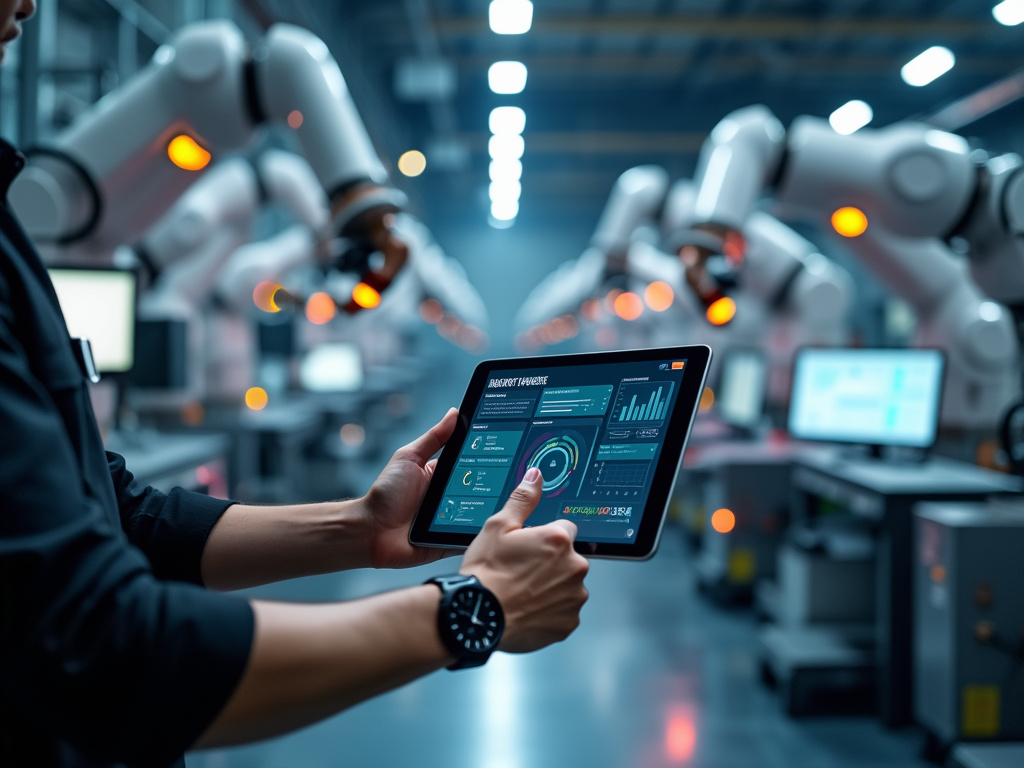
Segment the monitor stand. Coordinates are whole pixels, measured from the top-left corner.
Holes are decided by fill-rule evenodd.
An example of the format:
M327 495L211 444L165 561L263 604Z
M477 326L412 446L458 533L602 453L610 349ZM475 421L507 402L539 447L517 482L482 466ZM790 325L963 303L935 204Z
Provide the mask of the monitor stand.
M925 449L902 446L890 446L878 444L861 444L839 450L836 454L837 460L846 461L853 460L868 463L875 463L881 461L892 464L915 465L921 465L927 463L930 458L929 450Z

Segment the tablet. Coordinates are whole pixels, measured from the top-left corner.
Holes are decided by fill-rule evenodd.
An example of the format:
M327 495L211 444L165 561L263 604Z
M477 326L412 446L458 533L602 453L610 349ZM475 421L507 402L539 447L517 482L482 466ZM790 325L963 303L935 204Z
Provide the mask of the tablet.
M578 525L576 550L589 556L629 559L647 559L656 551L676 475L705 382L712 351L706 346L679 347L484 361L476 368L461 407L455 432L443 450L421 506L409 534L413 545L466 548L490 516L500 509L531 466L541 469L543 497L525 525L534 526L564 518Z

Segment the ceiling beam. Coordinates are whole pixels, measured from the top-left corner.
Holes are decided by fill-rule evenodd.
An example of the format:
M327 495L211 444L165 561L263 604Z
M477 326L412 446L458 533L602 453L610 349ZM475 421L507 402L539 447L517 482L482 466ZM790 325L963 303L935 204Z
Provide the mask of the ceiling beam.
M938 39L985 39L1013 33L988 21L975 21L963 19L876 18L872 19L809 19L805 17L754 17L746 16L731 18L692 16L651 17L647 16L542 16L535 17L530 34L533 38L556 35L598 35L608 37L631 36L694 38L755 39L889 38ZM447 17L436 20L437 33L442 38L494 38L485 19L478 17Z

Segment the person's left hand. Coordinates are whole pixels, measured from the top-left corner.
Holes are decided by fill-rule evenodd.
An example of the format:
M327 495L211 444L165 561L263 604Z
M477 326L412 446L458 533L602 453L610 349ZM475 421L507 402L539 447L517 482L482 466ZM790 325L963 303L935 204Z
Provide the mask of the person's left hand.
M406 568L432 562L444 557L459 553L459 551L436 548L414 547L408 540L409 530L413 517L418 509L436 465L430 457L439 451L451 436L455 428L458 411L452 407L441 421L416 440L398 449L363 499L364 510L370 524L371 535L370 565L375 568Z

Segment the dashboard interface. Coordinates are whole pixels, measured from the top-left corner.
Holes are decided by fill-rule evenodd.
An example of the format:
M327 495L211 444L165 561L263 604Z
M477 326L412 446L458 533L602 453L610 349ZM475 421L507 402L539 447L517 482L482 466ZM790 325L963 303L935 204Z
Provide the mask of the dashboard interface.
M541 525L557 519L568 519L577 524L579 541L631 544L636 537L687 365L686 359L490 371L477 404L466 437L430 527L430 531L476 533L490 516L499 510L530 467L538 467L542 476L543 497L525 525Z

